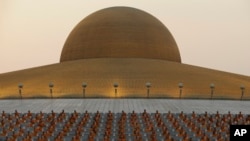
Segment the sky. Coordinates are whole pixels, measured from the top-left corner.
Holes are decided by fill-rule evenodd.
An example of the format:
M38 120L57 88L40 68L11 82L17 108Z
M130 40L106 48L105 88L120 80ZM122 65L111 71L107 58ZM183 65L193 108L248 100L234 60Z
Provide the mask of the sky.
M58 63L65 40L73 28L85 17L94 12L104 8L115 6L127 6L137 8L147 12L159 19L170 31L175 39L179 48L182 60L182 63L218 70L239 74L250 76L250 0L168 0L106 0L44 0L40 1L28 0L0 0L0 73L4 73L51 64Z

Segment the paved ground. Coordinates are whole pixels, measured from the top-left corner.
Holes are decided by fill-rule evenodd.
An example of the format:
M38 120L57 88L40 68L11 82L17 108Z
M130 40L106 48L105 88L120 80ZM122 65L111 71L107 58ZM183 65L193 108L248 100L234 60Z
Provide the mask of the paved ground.
M166 112L170 111L176 113L178 113L182 111L186 113L190 113L194 111L198 113L203 113L206 111L210 113L216 113L217 109L221 113L227 113L229 110L232 113L239 113L240 110L245 114L250 114L250 101L242 101L220 100L189 100L167 99L24 99L22 100L0 100L0 113L3 109L6 112L14 112L16 109L20 112L26 112L29 110L32 112L37 112L41 111L46 112L51 112L52 109L56 112L61 112L63 108L67 112L72 112L75 110L79 112L84 112L87 110L90 112L96 112L97 110L100 112L108 112L109 110L112 112L120 112L123 110L126 112L132 112L133 110L136 112L143 112L144 108L149 112L153 113L157 110L160 112Z

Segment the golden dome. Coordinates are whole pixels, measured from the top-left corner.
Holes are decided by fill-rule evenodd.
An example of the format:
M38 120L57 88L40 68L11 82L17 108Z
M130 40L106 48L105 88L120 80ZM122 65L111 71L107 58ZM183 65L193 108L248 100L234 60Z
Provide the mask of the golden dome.
M60 62L82 59L93 58L142 58L159 59L177 62L181 62L181 59L178 47L173 37L167 28L157 19L151 15L143 11L134 8L124 7L112 7L110 8L102 9L88 16L79 23L72 31L68 37L64 45L61 55Z
M231 73L194 66L186 64L182 64L178 48L172 36L165 26L158 20L152 16L142 11L132 8L118 7L101 10L89 16L79 23L71 33L68 38L64 46L61 57L61 62L54 64L12 72L0 74L0 98L20 98L18 84L23 84L22 93L22 98L50 98L52 95L49 85L51 81L54 84L53 91L53 98L82 98L84 92L84 96L91 98L104 97L117 97L144 98L148 96L155 98L195 98L211 98L211 91L210 84L213 83L215 87L213 94L213 98L220 99L238 99L242 98L248 100L250 99L249 91L250 89L250 77ZM150 94L146 86L147 83L151 83ZM183 87L181 95L179 87L180 81ZM116 91L114 88L114 83L120 84ZM82 84L86 84L86 94L83 90ZM244 84L244 96L241 89Z

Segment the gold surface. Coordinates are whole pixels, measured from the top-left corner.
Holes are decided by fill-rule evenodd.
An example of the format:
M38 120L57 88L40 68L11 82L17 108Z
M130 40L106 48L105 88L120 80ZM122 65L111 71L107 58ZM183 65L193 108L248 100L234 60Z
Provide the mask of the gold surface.
M113 7L100 10L88 16L79 23L72 31L68 37L64 45L61 56L60 61L61 62L80 59L91 58L140 58L161 59L170 61L181 62L180 54L176 43L170 32L168 30L160 21L151 15L143 11L134 8L124 7Z
M210 98L210 84L215 83L214 98L224 99L239 99L241 95L241 91L240 86L244 84L245 88L243 99L250 99L250 77L241 75L235 74L214 70L188 65L175 62L155 59L123 58L100 58L98 59L85 59L73 61L69 61L56 64L7 73L0 74L0 98L19 98L18 86L19 82L23 84L22 94L23 98L46 97L50 97L49 82L54 82L53 95L55 97L82 97L82 83L87 82L86 93L86 97L114 97L115 94L113 85L116 81L119 85L117 89L117 97L146 97L147 91L145 83L149 81L152 85L150 89L150 97L179 97L179 92L178 83L181 82L184 84L182 96L184 98Z
M117 93L117 97L147 97L147 89L145 85L148 81L152 84L149 91L149 97L171 97L178 98L180 93L178 85L180 82L184 84L182 91L182 98L210 98L210 85L212 82L215 86L213 97L221 99L240 99L242 92L239 86L244 85L245 87L243 99L250 99L250 77L246 76L193 66L180 63L181 59L179 51L175 41L168 29L158 20L149 14L137 9L125 7L113 7L98 11L88 16L77 25L70 34L64 45L60 59L61 63L18 71L0 74L0 98L20 98L19 92L21 92L22 98L33 98L50 97L49 83L53 81L54 85L52 93L53 97L82 97L83 93L82 82L88 83L85 92L85 97L115 97L115 93L114 82L118 83ZM23 84L23 88L19 91L19 84Z

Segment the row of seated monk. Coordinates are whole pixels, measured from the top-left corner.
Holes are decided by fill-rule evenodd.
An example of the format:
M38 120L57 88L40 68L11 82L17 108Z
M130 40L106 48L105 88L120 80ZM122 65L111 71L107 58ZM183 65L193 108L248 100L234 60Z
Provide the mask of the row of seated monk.
M62 111L58 113L52 111L49 113L45 113L41 111L38 113L34 113L29 111L26 113L21 113L16 110L12 113L7 113L3 110L0 116L0 139L12 141L17 140L22 140L26 141L35 140L39 141L46 140L52 140L56 141L69 140L75 141L86 140L92 141L93 140L119 140L123 141L130 140L153 140L151 141L161 140L165 141L180 140L186 141L193 140L207 141L208 140L216 140L220 141L229 140L229 128L230 124L250 124L250 115L239 112L238 114L232 114L229 112L226 114L222 114L217 111L217 113L209 113L205 112L201 114L193 112L191 113L171 113L170 111L166 113L161 113L157 111L154 113L149 113L145 110L141 113L134 112L128 113L122 111L119 113L114 113L110 111L106 113L97 112L93 113L86 111L82 113L76 111L68 112Z

